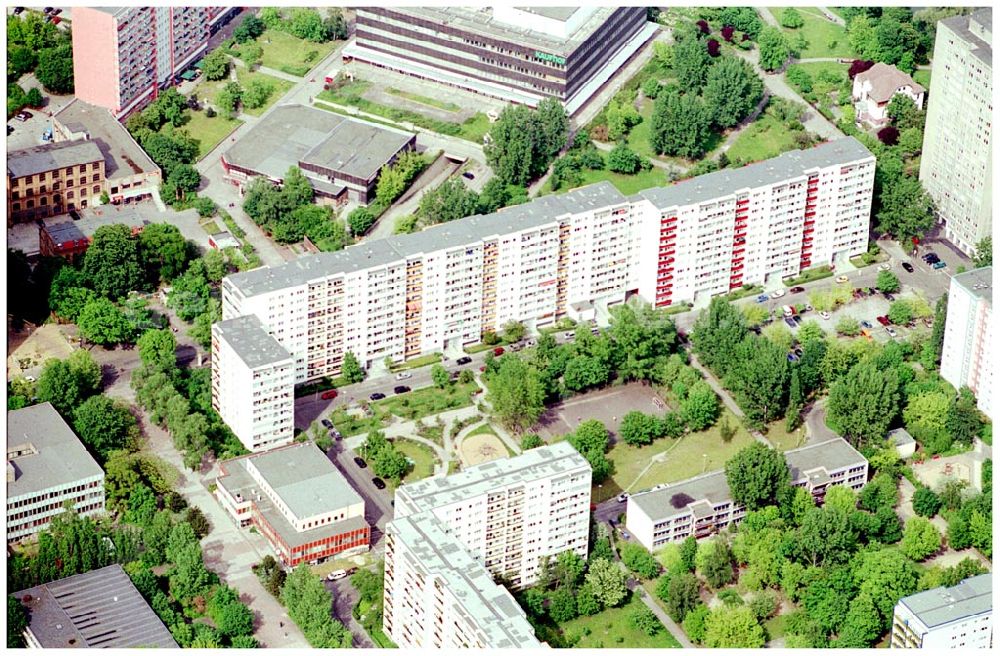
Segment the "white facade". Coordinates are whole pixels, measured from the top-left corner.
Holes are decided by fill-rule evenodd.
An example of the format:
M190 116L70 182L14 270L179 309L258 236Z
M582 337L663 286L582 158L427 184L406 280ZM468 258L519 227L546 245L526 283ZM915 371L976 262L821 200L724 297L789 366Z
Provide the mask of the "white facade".
M855 76L852 91L852 97L855 102L858 119L879 127L888 123L887 108L895 94L909 97L918 109L923 109L925 90L908 76L893 66L882 63L878 63L870 69Z
M948 307L941 361L941 375L957 389L967 385L976 396L980 410L992 418L993 376L993 359L995 351L995 333L992 316L992 267L986 267L957 275L952 278L948 298Z
M914 648L936 650L955 650L988 649L992 647L992 574L987 573L967 579L949 588L939 587L902 598L894 607L890 644L891 648Z
M249 451L260 451L291 443L294 436L294 374L292 357L264 331L254 314L216 323L212 327L212 375L213 407Z
M955 16L938 22L933 57L934 62L927 111L919 177L928 193L935 201L940 219L944 221L946 237L967 254L973 254L978 241L992 234L992 167L991 126L993 118L992 97L992 8L982 8L969 15Z

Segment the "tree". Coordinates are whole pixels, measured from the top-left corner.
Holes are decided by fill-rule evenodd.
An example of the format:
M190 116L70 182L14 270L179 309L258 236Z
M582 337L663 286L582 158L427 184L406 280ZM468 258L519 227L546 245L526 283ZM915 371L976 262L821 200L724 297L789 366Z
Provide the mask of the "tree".
M209 602L207 608L208 614L214 621L220 633L228 637L245 636L253 634L253 612L239 600L238 593L230 587L226 586L218 589Z
M972 444L975 437L980 436L984 423L973 392L967 387L963 386L959 391L958 397L949 406L945 420L945 429L948 435L956 442L964 444Z
M798 10L789 6L781 12L779 16L779 21L782 26L787 28L796 29L802 27L804 24L804 20Z
M490 131L490 141L484 148L487 162L500 180L507 184L525 185L542 174L565 143L568 130L568 119L560 103L553 99L546 99L534 110L521 106L510 106L504 109Z
M705 84L712 61L701 39L691 37L680 40L672 47L673 59L673 70L678 79L681 90L687 93L697 95Z
M917 440L921 442L927 450L933 453L946 449L951 445L952 437L946 430L948 414L954 402L950 395L940 391L930 391L918 394L912 394L909 398L903 413L903 418L907 428Z
M597 614L601 609L600 603L595 595L593 587L588 584L583 584L577 591L576 598L578 614L582 616L588 616Z
M642 578L649 580L654 578L660 574L660 565L656 560L645 548L638 544L629 542L625 544L621 550L621 559L628 569L635 573Z
M196 506L192 506L187 508L184 518L184 521L190 525L196 536L199 540L205 537L211 530L211 525L208 519L202 510Z
M522 451L525 451L543 446L546 444L537 434L531 433L523 436L521 440L521 447Z
M850 515L843 510L823 507L806 510L796 537L796 545L800 558L815 566L839 562L845 560L857 548L857 537L850 527Z
M655 102L651 120L650 145L657 154L664 154L692 159L700 157L705 151L710 132L711 114L700 99L693 95L680 95L674 88L660 94Z
M642 607L634 610L629 614L629 623L636 629L650 636L655 635L664 628L653 611L646 607Z
M251 79L247 84L241 96L241 100L244 106L249 109L257 109L263 107L274 92L276 87L270 82L259 78L257 79Z
M698 544L696 559L697 571L705 578L707 583L713 588L718 589L732 581L733 577L733 570L732 566L733 556L729 545L721 538L715 538Z
M88 397L97 391L101 378L100 368L93 360L88 350L75 351L67 360L52 359L46 362L40 375L36 387L36 394L41 402L50 402L64 417L71 417L75 409Z
M503 330L504 337L506 341L512 343L521 341L524 337L526 332L526 328L521 322L515 321L510 321L504 325Z
M582 355L578 355L568 362L563 377L563 381L566 388L575 391L580 391L607 383L611 374L609 367L598 358Z
M877 610L870 596L866 594L860 594L852 602L841 627L835 645L839 648L869 648L882 632Z
M352 384L360 382L364 379L366 374L360 365L357 359L352 352L348 351L344 353L343 360L341 367L341 375L348 383Z
M217 48L205 56L202 60L202 70L207 80L214 81L222 80L229 76L229 59L225 52L221 48Z
M895 369L881 370L874 362L863 362L853 366L844 377L832 385L827 405L828 417L831 427L847 437L856 446L884 439L890 424L898 414L899 392L898 374Z
M431 377L434 385L441 389L445 389L450 384L450 375L446 369L439 363L435 363L431 369Z
M690 389L680 408L681 416L691 431L698 431L703 430L714 424L720 413L719 398L706 381L698 381Z
M940 550L942 537L939 531L929 520L922 517L910 517L905 524L900 549L906 556L915 561L921 561Z
M732 127L748 116L760 101L763 95L763 82L746 61L736 57L724 57L709 70L704 91L705 105L715 124L722 128Z
M246 16L233 32L233 38L239 43L245 43L256 39L263 34L266 29L265 23L255 15L251 14Z
M687 615L697 607L700 602L700 586L696 577L689 573L681 573L668 579L665 577L660 580L668 581L666 599L668 615L676 622L683 622Z
M606 427L598 420L587 420L580 424L575 432L567 436L567 441L590 463L592 470L592 480L599 483L609 476L612 470L612 463L606 458L605 453L607 449L609 437Z
M496 374L488 377L486 381L488 399L497 418L507 427L519 432L535 424L544 410L544 392L537 371L519 358L505 357L499 360L500 364Z
M190 249L187 241L176 226L164 223L155 223L144 227L138 238L138 248L139 260L149 275L148 280L155 285L162 281L169 282L181 274L187 267ZM183 165L178 167L172 175L182 178L193 172L193 188L188 188L189 180L182 184L190 191L195 190L200 182L200 176L196 170L188 165Z
M878 610L881 618L881 629L884 630L892 616L893 608L899 599L915 591L918 576L913 564L902 552L894 548L883 548L878 550L858 552L852 567L854 582L859 592L868 594Z
M787 349L766 339L752 335L745 338L739 345L734 356L736 360L732 362L723 377L723 383L732 393L750 420L758 423L770 421L779 417L787 406L786 393L788 388L790 373L787 358Z
M332 598L319 577L313 574L307 564L303 562L288 575L281 593L281 600L288 610L289 616L303 631L310 645L317 648L349 648L351 644L351 635L342 624L332 618Z
M77 321L81 336L92 343L102 345L112 345L126 342L131 339L133 332L132 327L122 310L109 300L105 298L95 298L87 303L80 312Z
M576 599L571 589L565 588L558 588L552 595L549 600L548 613L553 620L558 623L566 622L576 618L578 614Z
M421 197L417 215L432 223L444 223L475 214L478 208L478 198L475 192L470 189L458 178L450 178L435 189Z
M717 18L718 22L724 25L730 25L740 31L745 33L751 39L757 38L763 24L758 14L752 7L740 6L734 7L725 7L720 10Z
M689 612L686 616L682 625L685 632L694 643L701 644L704 642L706 630L706 622L710 611L704 603L699 603L697 607Z
M725 468L727 481L734 501L746 506L747 510L755 510L767 505L773 505L790 483L789 470L782 454L759 443L755 442L741 450L726 463Z
M764 630L760 625L748 606L728 606L724 605L711 611L705 620L705 627L704 646L712 648L758 648L763 647L766 641Z
M880 291L886 293L897 293L901 286L898 277L890 271L880 271L877 276L876 283L876 288Z
M219 112L230 118L234 118L236 113L237 108L242 98L243 90L238 82L229 82L217 92L215 98L215 104L218 108Z
M38 64L34 70L34 74L36 78L48 92L61 95L72 93L74 89L72 50L71 42L52 48L47 48L38 52Z
M101 462L107 460L111 451L120 449L129 450L136 448L139 431L136 420L125 404L102 395L98 395L87 399L75 409L73 425L75 431L85 445L96 454Z
M28 107L35 108L40 108L44 101L40 91L37 87L31 87L26 94L26 103Z
M893 302L890 306L887 315L891 322L898 325L904 325L913 320L914 316L912 304L907 299L900 299Z
M7 630L7 649L23 648L25 644L23 633L27 628L29 624L27 612L19 600L11 594L8 595Z
M143 277L139 262L138 243L127 226L119 224L102 225L95 231L84 257L83 272L93 288L98 294L106 298L115 299L125 296L128 292L139 288Z
M645 414L639 411L629 411L623 418L619 428L619 435L626 444L637 446L651 443L658 434L658 422L655 416Z
M890 233L902 243L908 244L912 237L922 238L935 224L933 201L924 190L919 180L908 176L902 176L889 185L883 185L879 196L880 208L876 216L878 231Z
M596 599L606 608L616 607L624 601L628 592L625 573L614 563L602 558L597 558L590 563L585 579Z
M691 572L695 571L696 563L696 555L698 547L697 541L694 536L690 536L681 543L680 550L680 558L682 566L686 572Z
M375 222L376 218L372 211L365 207L357 207L348 214L347 221L350 227L352 235L356 237L364 235Z
M992 236L985 237L976 244L975 251L973 258L973 264L975 268L980 268L992 265Z
M768 26L761 30L758 40L759 56L759 64L764 70L775 71L784 65L790 54L788 43L780 29L772 26Z
M643 168L643 159L633 151L631 150L626 142L622 141L615 146L608 155L607 166L610 171L629 175L634 174Z

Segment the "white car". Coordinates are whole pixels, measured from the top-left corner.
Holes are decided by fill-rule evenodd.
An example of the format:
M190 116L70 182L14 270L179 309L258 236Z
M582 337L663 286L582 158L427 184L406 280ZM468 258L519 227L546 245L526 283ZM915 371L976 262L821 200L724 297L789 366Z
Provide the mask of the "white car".
M408 379L412 377L412 373L410 372L405 371L403 372L397 373L395 377L396 380L403 380Z
M326 577L328 581L333 581L341 579L346 578L348 575L347 571L342 569L331 571Z
M893 338L897 336L897 331L896 333L895 329L890 326L886 326L885 328L889 335Z
M829 320L831 316L829 312L825 311L821 311L820 314L821 317L826 320Z
M771 293L770 296L773 300L774 299L780 298L784 296L786 292L782 289L778 289Z
M628 497L627 493L624 492L618 496L616 500L620 503L623 503L627 501Z
M849 280L847 276L846 275L843 275L839 276L835 279L837 283L847 283Z
M890 270L891 266L887 263L883 263L878 266L878 270L881 271L886 271Z

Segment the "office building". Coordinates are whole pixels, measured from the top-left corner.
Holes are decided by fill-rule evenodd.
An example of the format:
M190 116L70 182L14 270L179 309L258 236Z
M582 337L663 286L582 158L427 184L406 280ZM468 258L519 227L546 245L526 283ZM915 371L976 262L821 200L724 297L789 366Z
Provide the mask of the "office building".
M651 551L655 551L667 543L681 541L692 535L699 539L712 535L730 525L740 522L746 514L745 507L732 500L725 472L718 470L669 485L662 485L649 491L632 494L627 501L626 527L639 543ZM856 492L867 483L868 461L842 438L838 438L788 451L783 454L790 471L792 487L804 487L818 504L822 502L829 487L835 485L846 485Z
M312 186L316 197L323 202L343 203L352 200L366 205L374 200L378 176L384 166L392 164L401 153L415 149L416 134L306 106L289 104L274 109L222 155L222 163L227 179L243 189L254 177L264 177L279 185L291 166L299 167Z
M121 7L73 7L72 23L75 96L82 101L108 109L117 118L122 118L156 98L159 91L173 83L175 78L205 54L210 36L238 12L240 8L212 7L125 6Z
M105 159L96 142L85 140L44 144L7 153L7 225L44 218L66 212L71 209L88 207L100 203L100 196L105 187Z
M68 505L80 516L91 517L105 513L104 472L87 451L79 439L50 403L47 402L7 412L7 541L14 542L25 540L48 528L53 518L63 513Z
M256 316L246 315L212 324L212 391L213 407L247 449L256 452L291 443L294 435L294 385L292 357L275 339L264 330Z
M948 297L948 306L941 360L941 375L957 389L967 385L976 396L978 405L982 412L991 417L994 373L993 362L996 335L992 318L992 267L984 267L952 276Z
M315 563L334 556L348 556L368 551L371 530L365 519L364 502L324 453L310 442L305 442L221 462L215 495L222 505L241 528L252 526L267 538L279 561L290 569L303 562Z
M657 33L658 26L647 22L644 7L500 7L491 8L429 7L366 7L357 9L356 39L342 51L345 64L354 61L457 87L512 103L535 106L546 97L556 98L564 104L568 114L573 115Z
M120 565L114 564L103 568L61 579L13 593L29 615L29 624L24 634L28 648L39 649L122 648L179 648L169 631L140 593Z
M951 587L940 587L910 595L899 600L894 609L890 644L891 648L914 648L934 650L955 650L988 649L992 647L992 574L988 573L966 579Z
M938 21L933 58L934 63L927 109L919 177L926 190L936 203L939 219L945 223L945 237L967 254L972 255L978 242L992 233L992 166L991 127L993 118L992 97L992 8L986 7L967 15L955 16Z
M513 587L524 587L537 583L540 561L570 550L586 559L588 545L591 469L589 464L567 441L527 451L518 456L477 465L450 476L425 479L396 489L393 520L387 526L384 592L384 631L401 647L446 647L469 646L492 648L539 646L523 613L506 590L494 582L500 575Z
M588 545L591 468L588 462L566 441L546 447L530 450L514 458L496 460L468 468L454 475L426 479L397 488L394 504L394 518L401 518L428 510L493 574L506 576L515 587L526 587L537 581L539 560L571 549L585 559Z
M479 341L485 331L500 331L508 321L522 321L533 331L566 316L584 321L635 294L659 308L725 293L741 286L797 275L804 268L839 262L866 251L875 158L856 139L848 138L731 171L723 171L626 197L606 182L540 198L485 216L474 216L431 227L417 233L372 240L332 253L322 253L285 264L231 275L223 279L223 320L252 314L294 360L294 384L339 375L344 353L350 352L365 366L389 358L396 362ZM212 365L226 368L220 357Z

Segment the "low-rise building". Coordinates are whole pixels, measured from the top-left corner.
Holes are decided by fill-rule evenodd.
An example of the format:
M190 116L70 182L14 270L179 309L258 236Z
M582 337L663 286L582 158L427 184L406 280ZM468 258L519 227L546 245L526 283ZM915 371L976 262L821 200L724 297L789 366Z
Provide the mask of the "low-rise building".
M904 428L899 428L889 431L888 436L889 441L894 445L900 458L906 458L911 456L915 453L916 447L916 441L908 431Z
M992 266L957 274L952 277L949 290L947 314L941 361L941 375L957 389L967 385L976 396L978 406L983 413L991 417L994 379L993 360L995 349L995 334L992 318Z
M267 538L281 563L290 569L303 562L315 562L337 555L346 556L364 552L369 549L371 530L365 519L364 502L325 455L314 444L305 442L221 462L215 496L241 528L252 525Z
M745 507L732 499L724 470L718 470L652 490L631 495L627 502L626 528L646 548L653 552L669 542L681 541L692 535L698 539L710 536L730 525L740 522L746 514ZM792 486L807 489L818 504L822 502L830 486L843 484L858 492L867 482L868 462L863 456L842 438L838 438L788 451L783 454L790 471Z
M344 203L349 199L366 205L373 200L378 177L382 167L393 163L402 152L415 149L416 134L302 105L289 104L276 107L222 155L222 164L228 181L242 187L255 177L264 177L279 185L291 166L299 167L312 186L316 197L327 202Z
M212 391L213 407L249 451L261 451L291 443L294 436L294 374L292 356L262 326L256 316L248 315L212 324Z
M179 648L169 631L140 593L120 565L114 564L103 568L57 580L14 593L14 598L22 604L29 616L29 623L24 634L28 648L40 649L123 648Z
M42 256L59 256L72 260L80 257L87 250L97 229L103 226L120 224L129 227L133 235L137 235L151 222L134 211L116 212L108 217L86 216L74 221L68 217L64 222L43 224L39 229L39 251Z
M238 239L228 231L223 231L209 236L209 246L218 250L223 250L227 248L235 248L239 249L242 245Z
M993 646L992 601L992 574L988 573L966 579L951 587L939 587L901 598L894 608L890 642L891 648L913 648L937 650L954 650L989 649Z
M889 103L895 95L903 95L911 98L918 109L922 109L926 90L908 75L891 65L879 62L870 69L855 76L853 84L852 96L855 103L857 119L871 124L876 127L881 127L889 123L889 118L886 113Z
M87 207L99 203L105 180L105 156L94 141L83 140L45 144L7 153L7 227L17 222L30 221L63 213L71 209Z
M127 203L148 199L156 192L162 180L161 170L152 160L108 109L89 104L75 98L52 116L53 139L57 143L69 141L90 141L96 144L104 157L105 190L112 204Z
M104 473L69 426L50 403L47 402L7 412L7 510L6 521L8 542L17 542L31 537L48 528L53 518L63 513L68 505L80 516L91 517L105 513Z

